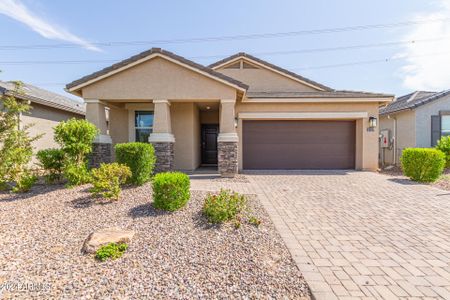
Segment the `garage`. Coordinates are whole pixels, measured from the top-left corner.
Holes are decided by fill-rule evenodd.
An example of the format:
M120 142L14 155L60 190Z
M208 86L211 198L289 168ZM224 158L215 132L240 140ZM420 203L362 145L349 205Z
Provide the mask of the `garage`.
M355 148L356 142L355 121L341 120L334 121L294 120L243 120L243 169L257 169L355 169Z

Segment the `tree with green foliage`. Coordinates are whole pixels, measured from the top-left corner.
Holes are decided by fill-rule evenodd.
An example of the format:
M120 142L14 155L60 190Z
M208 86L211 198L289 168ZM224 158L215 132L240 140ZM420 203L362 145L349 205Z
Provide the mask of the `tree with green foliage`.
M89 155L92 151L92 144L99 131L95 125L85 120L72 118L66 121L60 122L54 129L54 135L55 141L59 144L66 155L66 158L73 164L80 165L86 162L88 153Z
M31 137L29 131L33 124L22 126L20 122L20 116L30 111L31 107L28 101L20 99L20 95L23 94L22 88L23 84L20 82L14 82L15 88L12 93L1 96L0 125L0 185L3 189L13 187L9 185L14 182L13 192L23 192L28 190L36 180L36 176L32 173L29 164L32 158L33 150L32 144L35 140L39 139L42 135Z
M54 129L54 140L60 145L65 157L65 161L63 171L64 176L68 181L68 187L75 186L87 183L90 181L90 175L87 166L87 155L92 152L92 144L99 131L95 125L85 120L73 118L69 120L60 122Z

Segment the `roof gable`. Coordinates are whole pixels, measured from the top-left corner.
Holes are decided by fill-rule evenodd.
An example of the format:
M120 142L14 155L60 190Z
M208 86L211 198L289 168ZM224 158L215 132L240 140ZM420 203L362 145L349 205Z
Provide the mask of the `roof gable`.
M227 85L231 86L237 89L244 91L249 87L246 84L220 73L170 52L159 48L154 48L143 52L110 66L74 81L66 85L68 91L79 95L79 90L84 87L98 81L118 73L156 57L160 57L208 77Z
M214 70L217 70L227 66L233 65L236 62L241 60L257 67L260 67L271 71L290 79L305 85L319 91L332 91L333 89L297 74L258 58L243 52L241 52L214 63L208 66Z

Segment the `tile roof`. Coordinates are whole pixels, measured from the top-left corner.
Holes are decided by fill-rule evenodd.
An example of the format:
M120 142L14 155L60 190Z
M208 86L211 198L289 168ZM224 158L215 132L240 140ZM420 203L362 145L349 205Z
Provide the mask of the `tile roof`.
M257 62L268 67L276 70L280 72L293 77L299 80L303 81L326 91L332 91L333 89L324 85L304 77L300 75L275 65L263 60L251 55L244 52L240 52L230 56L214 63L209 65L210 69L233 60L240 57L244 57Z
M24 99L43 105L67 111L75 113L82 115L85 115L85 109L84 104L58 94L40 88L29 84L24 83L22 89L24 94L14 94L15 86L14 82L8 81L9 82L0 81L0 94L12 95L22 99Z
M119 69L130 64L153 54L158 53L169 57L182 63L199 70L207 73L212 76L230 83L244 89L248 89L248 85L245 84L237 80L215 71L210 68L204 66L168 51L164 50L160 48L152 48L139 54L138 54L98 71L74 81L66 85L66 89L70 89L84 83L115 70Z
M387 97L395 97L389 94L375 93L363 92L357 91L335 90L323 92L269 92L261 92L257 91L249 92L246 94L248 98L320 98L324 97L335 98L372 98Z
M388 105L380 109L380 115L384 115L404 110L410 109L414 109L418 107L428 103L439 99L445 96L450 95L450 90L443 90L445 91L438 92L418 91L399 97L392 102Z

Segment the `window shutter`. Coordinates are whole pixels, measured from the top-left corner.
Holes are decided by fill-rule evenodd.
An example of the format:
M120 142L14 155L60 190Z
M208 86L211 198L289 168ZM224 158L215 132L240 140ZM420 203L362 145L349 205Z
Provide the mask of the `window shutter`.
M432 147L436 146L437 142L441 137L441 120L439 115L434 115L432 116L431 117L431 145Z

